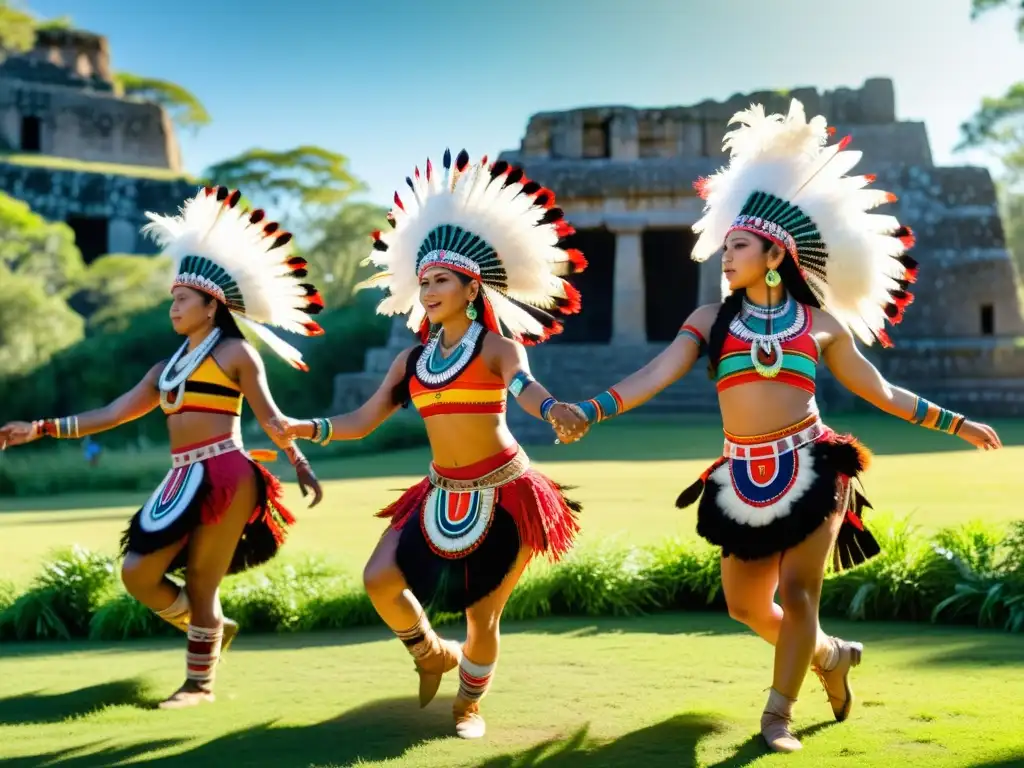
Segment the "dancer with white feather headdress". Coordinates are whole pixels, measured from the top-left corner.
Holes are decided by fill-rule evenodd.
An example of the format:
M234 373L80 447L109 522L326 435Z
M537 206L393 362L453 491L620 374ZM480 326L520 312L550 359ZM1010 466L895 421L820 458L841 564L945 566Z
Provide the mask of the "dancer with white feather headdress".
M156 364L137 386L104 408L62 418L10 423L0 429L0 447L29 442L44 436L73 439L102 432L143 416L159 406L167 417L173 467L146 503L133 517L124 536L122 578L129 593L187 636L186 682L161 708L181 708L212 700L215 671L220 655L236 634L238 625L222 615L217 591L224 576L264 563L277 553L294 518L282 503L282 484L255 459L269 459L273 452L244 452L239 424L244 397L263 426L279 413L269 392L260 355L244 341L239 325L250 329L296 368L306 370L300 353L263 326L269 324L300 335L318 335L323 332L312 318L323 306L315 287L303 281L305 261L291 252L291 236L258 210L250 212L239 206L240 193L222 187L205 189L186 202L179 217L148 215L152 222L145 227L175 264L170 316L175 332L188 338L170 359ZM308 462L296 446L272 435L294 466L303 495L314 492L312 506L320 501L321 490ZM183 587L167 575L185 568Z
M583 256L563 242L572 233L551 193L505 162L471 164L464 149L455 159L446 151L441 175L427 162L425 174L406 179L412 195L404 202L398 194L388 219L393 231L374 233L371 261L382 269L362 286L388 290L377 311L386 315L408 314L408 325L424 342L400 353L374 396L358 410L328 419L282 420L281 435L320 441L363 438L409 401L423 417L434 458L428 476L379 514L391 522L365 568L364 581L377 611L413 655L420 678L420 706L432 701L444 673L459 667L459 692L453 707L457 734L468 739L485 735L478 704L491 684L498 655L498 622L505 603L533 554L545 553L555 560L569 550L576 534L579 505L566 499L559 486L533 469L504 422L508 392L528 414L551 421L558 414L565 440L585 425L532 378L523 344L538 343L561 330L559 317L580 311L580 295L564 277L585 268ZM466 613L469 633L465 645L441 640L431 627L426 610Z
M895 199L890 193L871 189L872 175L847 176L862 154L847 149L849 139L827 146L831 131L822 115L807 121L802 105L793 99L788 115L767 115L759 104L732 117L741 126L724 136L730 165L696 185L706 204L692 258L702 262L723 248L723 302L697 308L683 325L674 343L644 368L591 400L570 405L592 424L637 407L681 377L705 354L718 392L725 433L724 454L676 502L682 508L699 500L697 533L722 549L722 581L730 613L776 647L773 686L761 720L761 734L774 751L792 751L802 747L790 729L792 708L810 665L824 684L836 720L847 718L854 701L848 674L861 660L863 645L824 635L818 620L818 602L828 559L837 570L856 566L880 552L860 515L868 503L854 483L868 464L869 454L853 437L838 435L821 422L814 396L817 364L823 358L840 383L879 409L922 426L956 435L983 449L1001 446L995 431L886 382L858 350L853 339L890 346L884 324L901 322L918 266L907 254L914 236L893 217L868 212Z

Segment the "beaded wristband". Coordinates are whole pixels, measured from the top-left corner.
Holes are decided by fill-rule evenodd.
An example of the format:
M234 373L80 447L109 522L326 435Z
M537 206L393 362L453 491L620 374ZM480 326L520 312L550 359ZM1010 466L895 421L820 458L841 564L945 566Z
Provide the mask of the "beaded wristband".
M558 403L554 397L547 397L541 404L539 408L539 412L542 419L549 422L549 416L551 409Z
M621 414L625 409L621 398L613 387L595 397L576 404L584 414L588 422L592 424L609 419Z
M310 439L313 442L325 446L330 442L333 436L333 425L330 419L324 418L315 418L310 420L313 425L313 433Z
M930 429L952 435L958 435L967 418L963 415L941 407L917 395L913 413L910 419L910 423ZM935 418L929 419L933 414Z
M33 423L34 428L38 434L57 439L78 439L80 436L78 416L65 417L41 420Z

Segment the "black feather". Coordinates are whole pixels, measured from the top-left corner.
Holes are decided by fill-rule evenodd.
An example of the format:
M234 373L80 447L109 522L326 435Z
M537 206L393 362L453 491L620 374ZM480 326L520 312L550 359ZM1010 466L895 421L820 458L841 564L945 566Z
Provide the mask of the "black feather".
M450 149L446 148L443 158L443 165L445 169L450 169L451 165L451 156Z
M456 169L460 172L464 171L469 163L469 153L464 149L459 152L459 153L456 159Z

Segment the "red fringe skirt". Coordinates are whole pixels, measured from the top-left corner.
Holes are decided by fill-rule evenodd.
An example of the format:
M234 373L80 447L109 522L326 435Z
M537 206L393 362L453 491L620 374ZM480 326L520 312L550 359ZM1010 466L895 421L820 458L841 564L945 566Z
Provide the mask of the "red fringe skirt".
M191 533L200 525L218 525L230 506L240 483L255 475L257 486L257 501L235 550L228 573L237 573L265 563L273 557L284 543L288 528L296 519L283 505L283 489L279 480L242 450L241 443L230 436L225 436L172 453L172 469L143 506L132 518L121 540L121 553L149 554L176 543L186 543ZM185 568L189 548L184 545L169 567L168 572Z
M570 550L579 529L577 518L582 506L564 496L564 488L528 466L528 458L517 445L469 467L445 468L432 465L430 475L377 515L391 520L391 527L400 532L395 561L413 593L428 609L459 613L495 591L512 569L523 546L557 561Z

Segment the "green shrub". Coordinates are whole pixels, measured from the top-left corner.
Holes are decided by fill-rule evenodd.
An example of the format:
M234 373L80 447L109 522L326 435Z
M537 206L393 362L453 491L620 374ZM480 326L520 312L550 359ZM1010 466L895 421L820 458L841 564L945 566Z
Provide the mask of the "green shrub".
M976 522L925 537L909 522L878 514L873 528L884 552L858 569L825 577L821 615L866 620L926 621L1000 627L1013 632L1024 632L1024 522L1013 524L1009 536L1001 537L998 529ZM536 564L515 589L503 614L509 621L560 615L595 616L629 616L659 610L723 610L718 550L700 542L672 540L657 546L616 548L605 546L578 549L557 565ZM11 590L0 588L0 639L65 639L76 637L110 640L171 634L174 630L116 588L112 560L76 548L48 564L28 592L12 601ZM314 559L291 562L282 560L257 570L228 578L220 591L224 611L250 632L290 632L378 625L379 620L359 581ZM461 620L461 615L432 615L435 626Z

